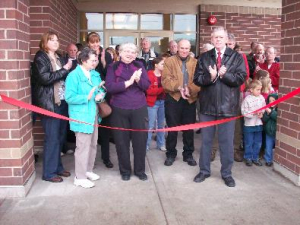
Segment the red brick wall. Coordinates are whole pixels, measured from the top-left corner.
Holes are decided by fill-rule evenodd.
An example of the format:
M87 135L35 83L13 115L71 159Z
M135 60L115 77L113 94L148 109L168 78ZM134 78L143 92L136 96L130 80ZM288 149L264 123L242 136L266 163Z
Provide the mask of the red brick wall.
M66 0L62 1L54 0L49 1L43 0L30 0L30 46L31 60L33 60L35 54L39 49L39 42L42 34L50 30L57 32L59 36L60 42L60 50L65 51L67 44L73 42L77 43L77 10L71 0ZM42 127L39 118L33 128L34 144L35 149L41 149L43 145L43 140L44 136Z
M0 93L19 100L29 103L31 102L31 96L29 66L30 59L29 52L29 46L30 42L29 35L29 0L1 0L0 3L0 87ZM0 185L23 185L28 179L34 171L33 147L31 117L31 112L2 102L0 102Z
M287 1L283 1L282 16L282 28L281 32L282 36L281 47L281 62L280 85L280 96L281 96L300 87L300 75L299 77L300 69L300 12L299 14L300 5L299 1ZM300 96L297 96L279 105L279 110L277 134L277 143L275 151L275 160L281 165L297 175L300 175Z
M210 15L214 15L218 19L216 26L223 26L227 29L229 33L233 33L235 35L237 43L241 45L244 53L248 53L250 50L250 43L253 41L259 42L266 46L273 46L278 49L278 55L280 51L281 27L281 20L280 11L275 9L274 10L261 8L247 7L228 6L210 5L201 5L199 14L200 16L199 20L200 36L200 48L205 43L210 43L210 39L211 32L214 26L208 25L207 19ZM269 14L271 13L276 15Z

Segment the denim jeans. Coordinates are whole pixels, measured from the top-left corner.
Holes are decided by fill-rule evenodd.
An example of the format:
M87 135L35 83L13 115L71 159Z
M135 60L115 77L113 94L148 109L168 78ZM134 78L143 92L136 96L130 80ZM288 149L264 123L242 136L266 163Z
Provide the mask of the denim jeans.
M61 151L65 142L67 130L67 125L68 121L58 119L42 115L41 118L42 125L45 133L44 141L43 164L43 179L50 179L58 175L56 174L65 171L61 162ZM67 104L65 101L61 101L61 106L55 105L54 108L54 112L58 114L66 116L68 115Z
M269 136L271 135L266 134L265 139L265 151L264 158L266 162L273 162L273 150L275 143L275 137L273 136Z
M164 128L165 120L165 113L164 100L158 100L154 103L156 104L152 107L148 107L148 115L149 125L149 129L156 129L155 125L157 121L157 128L160 129ZM165 132L157 132L157 147L158 149L165 145ZM148 150L149 148L151 143L152 137L152 132L148 132L147 147Z
M247 160L251 160L256 161L259 159L259 155L260 149L262 145L262 126L248 127L244 126L244 145L245 149L244 158Z

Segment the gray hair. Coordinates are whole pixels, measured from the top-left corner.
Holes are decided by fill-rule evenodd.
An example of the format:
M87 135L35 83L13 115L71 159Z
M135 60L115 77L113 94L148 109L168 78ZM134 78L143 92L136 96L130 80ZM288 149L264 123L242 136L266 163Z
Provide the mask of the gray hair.
M138 49L136 45L132 43L124 43L120 45L119 51L120 53L128 49L132 50L137 53L138 53Z
M265 51L267 51L269 49L273 49L275 54L277 54L277 52L276 48L275 48L272 46L268 46Z
M235 41L235 37L234 34L230 33L228 33L228 40Z
M82 64L82 63L87 61L87 59L88 61L91 55L95 55L97 58L97 54L96 51L88 47L84 47L86 48L83 48L78 56L78 62L81 66Z
M215 35L213 34L220 31L224 31L225 35L228 36L228 32L227 31L224 27L220 26L219 27L215 27L212 32L211 36Z
M204 43L206 44L202 44L204 45L202 46L204 50L208 51L214 48L214 46L213 45L209 43Z

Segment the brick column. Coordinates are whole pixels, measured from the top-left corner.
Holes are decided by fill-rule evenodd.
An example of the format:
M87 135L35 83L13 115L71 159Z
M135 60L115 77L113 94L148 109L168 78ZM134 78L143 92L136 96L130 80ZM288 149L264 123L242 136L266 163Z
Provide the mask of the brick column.
M68 43L77 43L77 10L75 6L71 0L58 1L56 0L30 0L30 48L31 60L33 60L35 54L39 49L39 44L42 34L50 30L55 31L59 35L60 43L60 50L65 51ZM38 117L35 123L33 128L34 144L34 152L40 152L43 148L44 134L39 117Z
M276 162L273 168L285 176L298 186L300 186L300 96L297 96L279 105L278 114L277 140L274 158ZM300 87L300 75L299 77L300 69L300 15L298 11L300 4L298 1L283 1L282 10L282 25L281 56L280 89L279 87L280 96Z
M30 73L29 72L30 61L29 46L30 42L29 33L29 0L1 0L0 5L0 93L19 100L29 103L31 102ZM33 143L31 117L31 112L23 109L0 102L0 197L25 196L29 190L35 177L33 150Z

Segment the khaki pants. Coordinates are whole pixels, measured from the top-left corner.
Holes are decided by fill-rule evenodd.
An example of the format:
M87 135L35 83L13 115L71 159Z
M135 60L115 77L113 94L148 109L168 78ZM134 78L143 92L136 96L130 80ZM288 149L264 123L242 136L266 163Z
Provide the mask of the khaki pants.
M86 179L86 172L92 172L94 166L97 150L98 129L95 126L93 134L89 134L77 132L75 133L76 137L76 148L74 156L75 156L75 175L77 179Z

